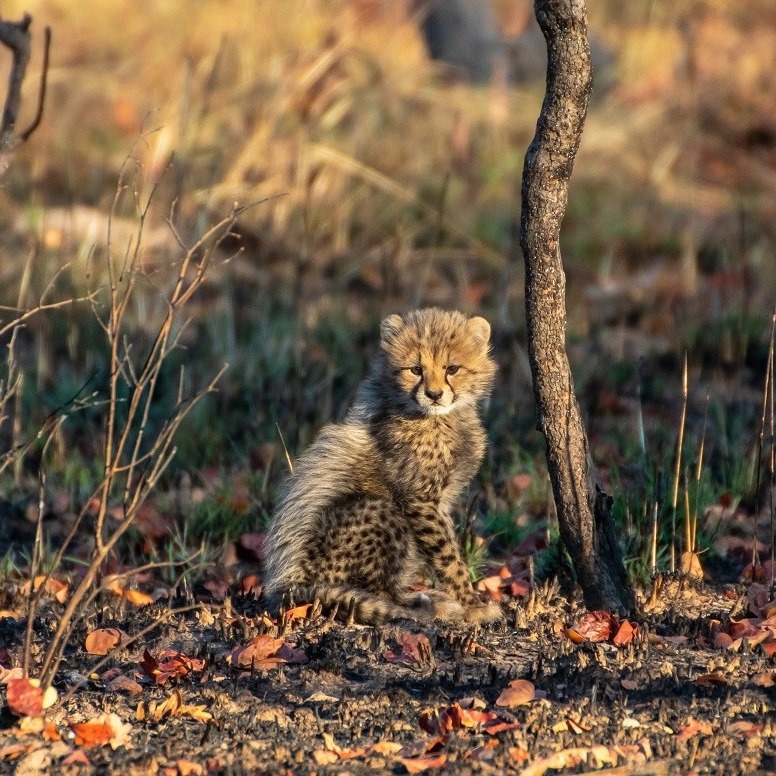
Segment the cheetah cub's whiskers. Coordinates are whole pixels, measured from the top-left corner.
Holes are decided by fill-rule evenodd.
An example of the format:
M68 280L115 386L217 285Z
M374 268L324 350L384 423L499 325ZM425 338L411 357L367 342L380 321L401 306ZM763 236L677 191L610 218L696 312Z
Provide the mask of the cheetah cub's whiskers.
M499 606L482 602L474 591L454 530L452 507L459 493L476 472L484 455L486 436L478 415L478 403L488 397L497 366L489 355L490 326L485 319L433 308L388 317L382 322L380 348L344 422L326 426L296 464L271 525L266 541L265 594L271 607L288 595L298 602L318 599L323 606L335 606L359 622L372 623L401 617L479 623L501 619ZM422 571L432 571L438 588L415 594L410 588Z

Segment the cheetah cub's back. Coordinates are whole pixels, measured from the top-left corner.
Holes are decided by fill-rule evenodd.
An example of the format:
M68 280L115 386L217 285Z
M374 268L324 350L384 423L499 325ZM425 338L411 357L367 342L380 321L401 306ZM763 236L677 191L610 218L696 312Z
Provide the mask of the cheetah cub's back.
M474 591L455 533L452 509L459 494L480 467L487 438L478 415L479 404L489 395L496 367L489 353L490 326L485 319L433 308L388 317L382 323L379 351L343 423L327 425L298 461L270 527L266 545L265 593L272 607L288 594L297 601L319 599L324 606L336 605L356 620L371 623L404 616L428 621L435 618L476 623L500 619L501 611L495 604L483 604ZM410 590L421 572L432 572L437 588L419 593Z

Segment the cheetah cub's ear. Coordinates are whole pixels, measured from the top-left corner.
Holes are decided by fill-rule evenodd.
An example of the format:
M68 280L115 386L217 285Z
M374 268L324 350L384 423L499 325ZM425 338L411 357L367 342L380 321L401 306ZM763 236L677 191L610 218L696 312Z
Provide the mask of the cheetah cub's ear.
M400 332L404 327L404 320L399 314L392 314L385 318L381 324L380 331L381 339L387 342L393 340Z
M491 329L489 322L486 319L476 316L469 319L466 324L466 329L472 336L476 340L484 346L487 346L489 341Z

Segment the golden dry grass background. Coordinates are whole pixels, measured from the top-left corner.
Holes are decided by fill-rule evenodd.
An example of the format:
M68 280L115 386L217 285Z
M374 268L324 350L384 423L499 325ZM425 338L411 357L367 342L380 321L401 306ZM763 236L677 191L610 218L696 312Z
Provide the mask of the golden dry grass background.
M239 219L243 256L215 275L210 293L201 298L190 344L210 342L213 359L231 361L234 393L282 394L285 377L324 381L326 389L297 390L291 413L319 401L331 415L350 388L364 364L343 359L348 341L362 336L384 312L432 303L486 312L505 333L522 330L522 270L515 240L523 153L533 133L544 83L470 85L427 57L409 3L380 0L161 0L145 2L122 0L6 0L0 8L5 19L33 14L36 47L25 87L23 125L34 109L42 27L49 23L55 35L44 124L16 156L0 187L0 276L4 295L15 300L21 272L30 255L36 256L30 298L68 261L76 288L95 272L120 167L129 152L139 160L137 188L145 196L168 164L146 232L148 287L164 287L159 275L176 254L175 239L162 220L176 201L176 226L187 243L237 203L254 205ZM574 173L562 245L569 272L569 320L572 339L596 334L610 360L688 348L698 361L723 349L734 368L745 363L754 339L764 347L776 265L776 15L767 2L607 2L590 4L590 33L605 56ZM88 364L89 327L60 323L60 344L48 329L38 338L39 366L63 353ZM499 0L493 4L504 34L519 34L530 23L531 3ZM137 229L131 197L126 197L114 220L114 251L119 257ZM165 303L153 293L133 314L140 331L161 315ZM510 387L527 392L525 361L518 356ZM277 369L277 383L261 382L268 369ZM310 333L326 319L329 327L318 339ZM273 416L265 407L250 405L245 411Z
M185 196L189 213L272 197L279 198L252 211L245 224L285 250L325 261L338 254L359 255L405 243L410 251L434 240L441 211L453 243L474 250L485 260L503 255L515 214L522 155L535 123L543 84L512 88L455 83L427 58L408 4L363 0L333 2L261 0L125 2L13 1L1 7L6 19L32 12L38 37L45 23L55 31L45 124L20 155L2 193L5 214L27 204L106 206L121 162L138 133L152 131L137 148L148 178L158 175L173 150L181 167L171 194ZM640 242L644 251L674 250L688 227L700 242L735 224L735 213L742 209L767 225L776 211L774 148L776 16L767 6L709 0L695 3L604 3L591 5L591 33L612 55L609 71L597 75L610 86L594 99L578 162L567 228L569 260L598 260L608 251L625 256ZM524 2L496 2L501 29L512 33L524 27L531 8ZM31 72L25 86L27 112L34 110L35 73Z

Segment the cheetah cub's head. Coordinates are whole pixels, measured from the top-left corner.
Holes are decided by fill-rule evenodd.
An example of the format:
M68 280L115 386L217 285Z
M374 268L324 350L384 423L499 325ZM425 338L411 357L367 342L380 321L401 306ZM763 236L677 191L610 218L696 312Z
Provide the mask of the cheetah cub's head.
M464 406L470 406L488 395L497 366L489 355L490 325L483 317L467 318L459 312L431 308L411 312L404 316L392 315L383 320L381 327L381 347L385 358L386 376L397 394L392 397L407 409L429 415L442 415Z

